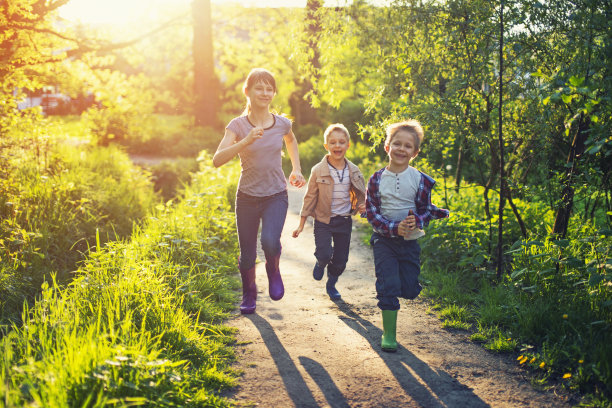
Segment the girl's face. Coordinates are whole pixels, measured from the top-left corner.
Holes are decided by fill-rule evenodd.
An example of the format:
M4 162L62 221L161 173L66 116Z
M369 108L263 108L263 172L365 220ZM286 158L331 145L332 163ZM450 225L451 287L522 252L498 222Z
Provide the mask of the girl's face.
M419 151L415 142L416 136L411 132L404 130L398 130L389 144L385 149L388 154L391 165L401 167L407 167L412 159L413 159L417 156Z
M328 134L327 141L324 145L325 148L333 158L338 160L343 159L348 148L350 144L347 136L344 131L339 130L335 130Z
M270 84L266 82L260 81L261 82L256 82L253 86L245 90L245 94L249 99L252 107L259 107L261 108L269 106L275 94L274 87Z

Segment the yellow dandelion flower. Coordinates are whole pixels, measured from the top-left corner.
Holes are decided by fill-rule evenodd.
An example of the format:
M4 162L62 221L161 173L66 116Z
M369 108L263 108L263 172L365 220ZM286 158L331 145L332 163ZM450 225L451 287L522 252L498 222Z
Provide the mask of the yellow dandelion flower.
M567 373L563 375L563 379L566 379L571 378L572 374L571 376L571 373Z
M583 361L582 359L578 361L580 363L578 364L583 364L584 363L584 359Z
M546 363L545 362L541 362L539 366L539 367L543 369L545 367Z
M567 314L563 314L563 319L568 319L568 315Z
M530 364L534 363L536 360L536 358L534 357L530 360Z
M523 355L521 355L517 357L517 361L522 359L523 357Z

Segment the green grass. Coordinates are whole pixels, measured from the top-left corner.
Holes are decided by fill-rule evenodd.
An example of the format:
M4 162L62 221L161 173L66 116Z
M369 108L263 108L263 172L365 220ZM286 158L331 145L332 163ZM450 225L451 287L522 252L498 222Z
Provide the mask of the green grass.
M61 126L56 122L25 122L22 127L16 127L0 141L0 282L7 282L0 286L0 320L4 323L18 320L24 300L31 301L40 291L41 284L54 273L59 284L67 283L83 258L95 244L97 234L102 243L127 237L158 201L147 173L132 165L127 155L117 148L99 148L88 143L78 144L78 136L83 130L81 123L74 121Z
M3 359L0 363L0 398L7 406L95 406L118 405L231 407L231 402L219 395L220 390L236 385L236 374L229 365L233 359L233 330L219 324L234 306L238 284L235 274L235 262L238 251L230 205L225 198L230 173L235 172L231 165L222 173L204 164L182 202L158 207L150 216L147 224L135 232L131 240L110 242L103 246L100 242L79 270L76 278L64 289L56 285L44 285L43 292L34 306L24 311L23 326L15 327L2 338Z
M464 330L468 330L472 327L471 321L473 320L470 313L466 308L452 304L448 306L443 308L438 312L438 316L443 322L442 327L447 328Z

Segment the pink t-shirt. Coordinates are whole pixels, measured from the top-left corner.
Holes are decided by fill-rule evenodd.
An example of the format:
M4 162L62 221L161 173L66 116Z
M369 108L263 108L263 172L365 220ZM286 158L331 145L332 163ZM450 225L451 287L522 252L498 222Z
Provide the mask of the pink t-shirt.
M283 137L290 132L292 125L291 120L273 113L274 121L273 125L265 129L262 137L243 149L239 154L242 169L238 186L238 190L248 195L260 197L274 195L287 189L287 183L282 168L282 159ZM246 115L232 119L226 128L238 135L236 141L242 140L254 127Z

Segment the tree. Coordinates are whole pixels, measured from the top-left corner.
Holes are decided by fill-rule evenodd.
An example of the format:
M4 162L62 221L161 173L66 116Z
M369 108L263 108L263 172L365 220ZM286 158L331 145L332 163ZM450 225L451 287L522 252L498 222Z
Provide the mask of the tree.
M294 116L296 125L321 124L316 109L312 106L319 103L319 99L316 96L316 88L312 85L318 81L320 69L321 69L319 44L322 28L321 15L323 11L323 1L319 0L308 0L306 7L306 18L304 24L303 38L301 43L306 60L301 67L302 74L294 79L297 89L291 94L289 102Z
M219 95L219 86L214 71L212 28L211 7L210 0L193 0L193 26L194 30L193 43L194 69L194 95L195 101L194 106L195 110L194 114L196 126L211 126L216 127L217 123L217 110Z

